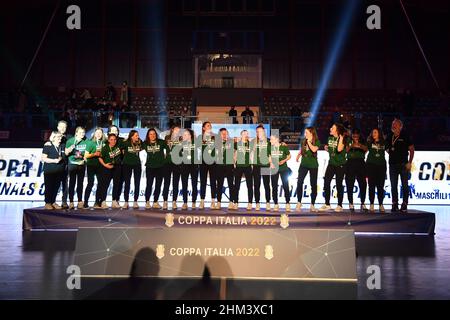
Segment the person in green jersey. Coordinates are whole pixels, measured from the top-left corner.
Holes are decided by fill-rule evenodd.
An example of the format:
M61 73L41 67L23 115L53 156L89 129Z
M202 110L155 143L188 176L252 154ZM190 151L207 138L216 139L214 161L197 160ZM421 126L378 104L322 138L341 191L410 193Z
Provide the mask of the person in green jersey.
M279 211L278 196L278 181L281 176L283 190L284 192L286 204L286 211L289 212L290 210L290 199L289 176L291 172L287 164L291 157L289 149L285 144L280 144L279 137L271 134L270 141L270 156L269 158L271 171L273 172L270 177L272 186L272 195L274 203L274 211Z
M160 209L162 208L158 201L161 190L161 185L163 181L164 171L163 169L167 162L167 158L170 151L164 140L158 138L156 129L150 128L147 132L143 147L147 154L146 165L146 177L147 181L146 184L145 197L146 203L145 208L148 209L152 208L156 209ZM155 188L153 194L154 198L153 205L150 205L150 198L152 191L153 183L155 183Z
M66 144L65 149L65 153L68 157L69 186L69 209L74 209L74 198L75 184L76 188L78 201L77 209L84 209L84 204L82 200L83 192L83 185L85 174L86 168L86 164L84 156L86 150L87 144L85 137L85 129L82 127L77 127L75 131L75 136L69 139Z
M202 133L199 139L201 142L201 154L200 175L200 203L199 208L204 210L204 201L206 194L207 180L209 175L210 186L211 196L211 209L216 209L216 198L217 194L216 175L215 152L216 135L212 131L212 127L211 122L207 121L202 124Z
M230 196L229 201L228 209L233 210L235 206L234 181L233 182L234 159L234 142L229 136L228 132L226 128L221 128L219 131L219 137L216 148L217 152L217 158L216 163L217 173L216 177L217 181L217 200L216 209L221 209L221 203L225 178L227 179L228 187Z
M264 126L260 124L256 129L256 137L251 141L253 171L252 169L254 192L256 206L254 210L259 211L260 209L260 194L261 178L263 179L264 189L265 189L266 207L266 211L270 211L270 165L269 160L270 146L270 142L267 137Z
M180 148L181 148L180 153L181 151L180 157L182 161L180 166L182 186L182 190L183 202L182 209L187 211L188 207L188 183L189 177L191 178L192 200L192 209L196 209L196 202L198 194L198 190L197 183L198 185L199 166L196 162L197 157L197 149L194 142L194 132L190 129L184 129L182 136L182 142Z
M177 149L176 146L180 144L181 142L180 128L177 124L171 127L169 134L165 137L165 141L170 151L164 171L165 174L163 180L164 178L163 197L164 201L163 205L163 209L168 209L168 202L169 188L172 180L172 187L173 191L172 198L172 208L173 210L177 209L177 202L179 191L179 184L181 172L180 171L180 166L174 165L171 155L172 150Z
M309 171L310 186L311 188L311 202L310 211L315 212L319 210L315 207L315 203L317 196L318 163L317 157L318 151L321 144L318 137L315 127L307 127L305 130L305 136L300 145L300 149L296 158L297 163L301 159L301 160L298 172L297 189L297 200L296 211L300 211L302 206L302 198L304 190L304 180Z
M330 211L331 209L330 203L331 191L331 182L334 176L336 176L336 184L338 203L337 207L335 208L335 212L342 212L343 210L342 206L344 190L343 185L343 181L345 173L346 151L345 128L340 124L333 124L330 130L330 135L328 139L327 145L324 146L329 155L329 161L325 173L324 182L325 204L318 210L323 211Z
M349 209L354 212L353 196L353 192L355 180L357 180L359 185L361 205L360 208L361 211L367 211L367 207L365 205L366 191L367 187L366 174L365 155L368 149L366 145L362 141L360 129L355 128L352 132L351 141L346 148L347 154L347 158L345 179L347 191L347 195L349 202Z
M94 183L94 179L97 178L97 190L95 198L94 209L99 209L101 204L99 198L100 192L99 194L98 189L100 170L101 169L99 159L101 155L101 151L104 146L106 142L106 138L102 128L98 127L94 130L92 138L88 142L85 154L85 156L87 167L87 177L88 175L87 184L85 189L84 202L84 207L87 208L89 207L88 203L89 199Z
M238 209L239 199L239 194L241 183L242 176L244 175L246 183L248 200L247 210L252 210L253 192L253 185L252 168L250 160L251 147L250 144L249 134L247 130L243 130L240 135L240 139L237 140L234 145L235 153L235 167L234 174L235 200L234 209Z
M134 130L131 130L128 135L127 139L122 142L123 155L122 166L122 175L124 182L124 199L125 201L122 207L124 210L129 208L129 197L130 191L131 179L132 173L134 177L134 196L133 209L139 209L138 200L140 192L140 184L142 169L140 157L140 153L143 149L142 144L138 131Z
M369 191L370 211L375 212L374 202L375 198L375 190L376 188L379 206L379 212L383 213L385 210L383 204L385 193L384 187L387 169L385 156L386 148L384 137L380 129L374 127L368 139L368 149L369 151L366 162L367 166L368 179Z
M112 201L118 203L118 194L120 194L118 191L121 185L121 165L120 165L122 153L117 143L118 139L116 135L111 132L108 136L108 143L102 148L100 157L99 162L101 166L100 175L99 185L98 187L100 190L99 200L101 204L101 209L107 209L108 207L106 201L108 190L111 180L113 180ZM112 205L111 207L117 209L117 206Z

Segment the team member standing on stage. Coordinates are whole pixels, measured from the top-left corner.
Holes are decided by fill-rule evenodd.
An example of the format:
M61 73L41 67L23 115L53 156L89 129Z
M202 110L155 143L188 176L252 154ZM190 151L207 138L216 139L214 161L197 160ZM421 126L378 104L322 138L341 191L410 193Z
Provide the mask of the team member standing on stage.
M49 142L44 145L41 160L44 164L43 168L44 172L45 196L45 209L62 209L56 202L56 197L64 175L65 163L63 160L64 152L61 143L62 136L59 132L55 131L50 134Z
M337 207L335 208L335 212L342 212L343 210L342 206L344 190L342 183L345 175L346 153L345 128L340 124L334 124L330 129L330 134L327 145L326 144L325 149L329 154L329 161L326 170L324 180L325 204L318 210L323 211L329 211L331 208L330 204L331 190L331 181L334 176L336 177L336 184L338 203Z
M99 159L101 166L99 184L98 188L100 193L98 198L101 203L101 209L107 209L108 207L106 203L107 193L112 178L113 181L113 190L112 194L113 204L115 201L118 205L118 197L120 193L118 189L120 188L121 172L121 167L119 164L121 160L122 153L120 149L117 144L117 135L110 133L108 135L108 143L102 148L101 155ZM116 206L112 205L112 208L120 208L120 205Z
M201 152L200 177L200 199L201 197L199 208L204 210L204 200L206 195L207 179L209 173L209 177L211 192L211 209L215 209L216 203L217 190L216 181L216 166L215 162L216 152L215 147L216 135L212 133L212 126L210 122L207 121L202 124L201 145L202 145Z
M163 169L167 162L167 158L170 151L166 143L162 139L158 139L156 129L152 128L147 131L145 142L143 144L143 149L147 152L146 169L146 177L147 181L146 184L145 197L146 203L145 208L148 209L152 208L156 209L160 209L162 208L158 202L161 189L161 185L163 181L164 171ZM153 195L154 197L154 201L152 207L150 204L150 197L152 192L153 182L155 182L155 187Z
M84 204L82 200L83 194L83 186L86 169L86 164L84 156L86 150L87 144L85 137L85 129L82 127L77 127L75 131L75 136L71 138L67 141L65 149L65 153L68 157L69 186L69 209L74 209L74 196L75 186L76 184L77 196L78 200L77 209L84 209Z
M106 142L106 139L102 128L97 127L94 131L93 135L91 140L87 141L85 156L87 168L87 175L88 179L86 188L85 189L84 204L84 208L88 208L90 206L88 204L90 195L94 184L94 178L97 178L97 190L95 198L94 209L99 209L101 204L101 203L98 197L100 194L98 191L98 187L100 179L100 174L101 166L99 160L101 155L101 151L104 146Z
M247 191L248 201L247 210L252 210L253 192L253 185L252 168L250 160L251 147L250 145L249 134L247 130L241 131L241 136L239 140L235 142L235 168L234 173L235 201L233 209L238 209L239 199L239 195L242 175L244 175L246 180Z
M182 186L183 203L182 207L183 211L188 209L188 182L189 176L191 177L192 197L192 209L196 209L196 203L198 192L197 184L198 182L199 167L197 163L198 160L197 149L194 142L194 132L190 129L185 129L182 136L181 153L182 163L180 166Z
M298 202L296 206L296 210L300 211L302 204L303 186L304 180L309 171L310 176L311 196L311 202L310 211L315 212L319 211L315 208L315 203L317 196L317 189L318 167L317 152L321 144L318 138L316 130L314 127L307 127L305 130L305 137L301 143L301 148L297 156L296 161L298 162L301 156L301 161L298 172L297 191L297 196Z
M181 172L180 170L180 166L173 164L171 156L171 152L176 146L180 144L181 140L180 131L180 126L174 126L170 129L170 133L165 137L165 141L170 151L170 152L167 158L167 163L164 169L165 172L164 179L163 197L164 201L163 205L163 209L168 209L168 198L170 183L172 177L172 186L173 190L172 203L172 208L174 211L177 207L177 201L179 190L179 184Z
M230 197L229 202L228 209L234 209L235 197L235 191L233 178L234 174L233 172L234 168L234 141L229 138L228 132L226 128L219 129L220 139L218 139L216 167L217 169L217 204L215 209L221 209L221 203L223 191L223 187L225 178L227 179Z
M62 208L67 210L68 206L67 202L68 194L68 162L67 157L64 152L67 141L69 137L70 136L66 135L67 129L67 122L63 120L60 120L57 125L57 129L58 133L60 133L62 137L60 147L61 145L61 150L63 150L63 155L62 160L64 163L65 167L63 176L62 181Z
M283 190L285 195L286 207L286 211L289 212L290 210L290 199L289 176L291 171L287 165L287 161L289 161L291 157L289 149L285 144L281 145L279 141L279 137L271 134L270 141L270 166L272 173L270 177L272 186L272 195L274 202L274 211L279 211L278 196L278 185L279 177L281 177Z
M398 177L400 174L403 200L400 210L402 212L406 212L409 198L408 173L410 172L415 151L413 142L409 136L402 132L403 124L401 120L395 119L392 123L391 128L392 132L387 139L386 149L389 154L389 174L391 183L392 201L392 212L398 211Z
M115 190L115 193L113 195L112 208L117 208L115 209L121 208L120 203L119 205L120 198L121 192L122 194L122 189L124 182L124 178L122 174L123 156L124 152L124 148L123 144L124 140L121 136L120 138L120 132L118 127L114 125L111 125L108 129L107 135L112 134L116 135L117 139L117 146L120 150L121 152L120 156L116 159L115 168L119 167L120 179L118 179L117 188L113 187L113 190Z
M252 172L255 198L256 206L255 210L258 211L260 210L260 192L261 178L262 176L265 191L266 203L266 210L269 211L271 210L270 205L270 165L269 160L270 146L270 142L268 141L264 126L260 125L256 128L256 138L252 140L252 147L251 147L253 155L253 168Z
M122 208L127 210L129 207L129 198L131 179L132 173L134 177L134 197L133 208L138 210L139 206L137 202L140 194L140 183L142 171L140 156L139 155L142 150L142 142L139 136L139 133L135 130L131 130L128 135L127 139L122 142L123 153L122 175L124 182L124 198L125 202Z
M385 192L384 187L387 168L386 169L385 150L385 142L380 129L376 128L372 130L371 135L368 140L368 149L369 151L366 164L368 176L369 191L370 211L374 212L375 189L376 189L378 198L379 207L379 211L383 213L385 211L383 203Z
M347 153L347 159L346 168L345 179L347 190L347 195L349 202L349 209L354 212L353 195L353 191L355 180L355 178L358 182L360 193L361 206L360 207L361 211L367 211L367 207L365 205L366 192L367 188L365 155L368 149L366 145L361 142L361 133L359 129L354 129L351 136L351 141L348 145L346 149Z

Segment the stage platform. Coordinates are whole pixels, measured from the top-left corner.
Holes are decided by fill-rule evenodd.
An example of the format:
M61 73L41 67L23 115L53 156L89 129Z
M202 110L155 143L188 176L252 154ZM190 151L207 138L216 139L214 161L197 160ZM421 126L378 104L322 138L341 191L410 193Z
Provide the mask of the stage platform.
M304 209L300 212L290 211L288 221L280 216L285 211L275 212L271 211L267 212L263 209L259 211L248 211L244 208L231 211L226 209L218 210L203 209L187 210L127 209L118 209L96 210L91 209L73 210L46 210L42 207L24 209L23 216L23 230L60 230L75 231L80 227L96 227L100 228L117 227L151 227L178 228L182 227L203 228L226 228L230 227L255 228L297 228L320 229L353 229L356 233L395 234L434 235L435 221L435 213L409 209L408 213L363 213L356 211L345 210L341 213L327 212L314 213Z

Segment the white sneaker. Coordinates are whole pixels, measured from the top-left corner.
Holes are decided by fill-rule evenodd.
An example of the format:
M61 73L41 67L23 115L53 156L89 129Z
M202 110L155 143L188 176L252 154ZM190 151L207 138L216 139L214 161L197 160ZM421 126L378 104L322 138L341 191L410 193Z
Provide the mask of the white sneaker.
M52 204L48 203L46 203L44 207L44 209L49 210L53 210L54 208Z
M192 202L191 208L194 209L196 209L196 203L194 202Z
M290 204L288 203L287 203L285 208L286 212L290 212L291 210Z
M82 201L78 201L77 205L77 209L84 209L84 203Z
M168 203L169 202L165 201L164 200L162 208L163 210L167 210L168 208Z
M370 210L369 208L370 212L374 212L375 210L374 204L370 204Z
M162 208L160 204L157 202L153 202L152 208L157 209L161 209Z
M204 204L204 199L201 199L199 207L199 209L204 209L205 205Z
M302 204L301 203L297 203L296 207L296 211L301 211Z
M124 209L128 209L129 207L129 203L128 202L124 202L123 206L121 207Z
M174 201L172 203L172 209L175 210L177 209L177 203L178 202Z
M275 204L273 210L274 211L276 212L279 211L279 205L277 204ZM269 204L269 209L267 209L267 203L266 206L266 210L269 211L270 210L270 206Z
M99 203L95 203L93 207L95 209L101 209L101 205Z
M74 209L74 203L72 202L69 203L69 208L67 208L71 210Z
M382 203L381 205L380 203L379 207L379 211L382 213L386 212L385 211L385 209Z
M214 209L219 210L221 210L221 202L217 202Z
M322 212L326 211L330 211L331 210L331 206L329 205L324 205L318 210Z
M234 203L233 202L229 202L228 209L229 210L233 210L234 208Z
M146 201L145 208L146 209L150 209L151 207L150 201Z
M237 203L233 203L232 211L233 210L238 210L239 208L239 204Z
M53 203L52 205L54 209L59 210L63 209L62 208L61 206L56 203Z
M210 208L211 210L215 210L216 208L216 204L215 199L212 199L211 202Z
M362 211L368 211L368 210L365 204L361 204L360 209Z
M133 209L139 209L139 205L137 201L134 201L133 204Z
M266 211L270 211L271 209L270 202L266 202Z
M247 208L248 211L251 211L252 209L252 203L248 203Z
M111 208L117 209L122 207L120 205L118 202L118 201L112 201L112 203Z
M183 203L182 208L181 206L182 210L187 210L188 208L188 204L187 203Z
M349 204L349 209L352 211L354 211L354 205L353 204Z
M109 208L106 202L107 201L103 201L101 204L101 209L108 209Z
M260 211L260 205L261 204L257 203L255 209L256 211Z
M313 212L317 212L320 210L318 209L312 204L310 206L310 211Z
M334 211L337 212L342 212L343 210L342 206L338 205L335 209Z

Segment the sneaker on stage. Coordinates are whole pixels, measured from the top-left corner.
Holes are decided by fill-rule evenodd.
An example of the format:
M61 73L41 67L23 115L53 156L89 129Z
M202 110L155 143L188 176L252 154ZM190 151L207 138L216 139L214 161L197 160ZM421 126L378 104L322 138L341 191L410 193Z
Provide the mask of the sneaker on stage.
M211 202L210 208L211 210L215 210L216 208L216 204L214 199L212 199Z
M285 208L286 212L290 212L291 210L290 204L288 203L287 203Z
M187 203L183 203L182 207L180 208L183 210L187 210L188 208L188 204Z
M196 209L196 202L192 202L191 208L194 209Z
M270 202L266 202L266 211L271 211L271 209Z
M261 204L257 203L255 209L256 211L260 211L260 205Z
M301 203L297 203L296 207L296 211L301 211L302 205Z
M349 204L349 209L350 211L354 211L355 209L354 210L354 205L353 204Z
M106 202L107 201L103 201L101 205L101 209L108 209L109 208Z
M375 210L374 204L370 204L370 209L369 210L370 212L374 212Z
M199 207L199 209L204 209L205 205L204 204L204 199L201 199Z
M247 208L248 211L251 211L252 209L252 203L248 203Z
M63 202L61 206L63 210L64 209L68 209L69 207L67 203L65 202Z
M96 202L93 207L95 209L101 209L101 205L100 204Z
M400 212L405 213L408 211L407 208L407 203L402 203L400 210Z
M124 209L128 209L129 207L129 203L128 202L124 202L123 206L121 207Z
M379 207L379 211L380 213L384 213L385 211L385 209L382 203L381 205L380 203Z
M275 204L273 210L274 211L276 212L279 211L279 205L277 204ZM270 209L270 203L269 206L266 204L266 211L269 211Z
M214 208L216 210L221 210L221 202L217 202Z
M329 205L324 205L318 210L322 212L326 211L330 211L331 210L331 206Z
M89 205L88 202L84 202L83 207L83 209L89 209Z
M391 212L396 212L400 209L398 209L398 204L392 204Z
M161 209L162 208L160 204L158 202L154 202L152 206L153 209Z
M72 202L70 202L68 208L70 210L74 209L74 203Z
M167 201L163 201L163 204L162 209L164 210L168 210L168 202Z
M139 205L137 201L134 201L133 204L133 209L139 209Z
M368 211L368 210L365 204L361 204L360 209L360 211L364 211L362 212Z
M77 209L84 209L84 203L82 201L78 201L77 205Z
M113 201L112 202L111 208L116 209L120 209L121 207L119 203L117 203L119 202L115 200Z
M233 202L229 202L228 209L229 210L233 210L234 208L234 203Z
M320 210L318 209L312 204L311 203L310 210L312 212L317 212Z
M174 201L172 203L172 210L176 210L177 208L177 203L178 202Z
M53 203L52 205L54 209L59 210L61 210L63 208L56 203Z
M343 210L342 206L340 205L339 205L333 210L336 212L342 212Z
M54 210L55 209L52 204L48 203L46 203L44 207L44 209L49 210Z
M150 201L146 201L145 208L146 209L151 209L151 206Z

